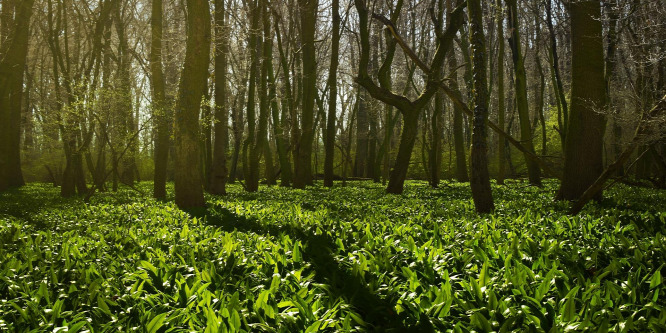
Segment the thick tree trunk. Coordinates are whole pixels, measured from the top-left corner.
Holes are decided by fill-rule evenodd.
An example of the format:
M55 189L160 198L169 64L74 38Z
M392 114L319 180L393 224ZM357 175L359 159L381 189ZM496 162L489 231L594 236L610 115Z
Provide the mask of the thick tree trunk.
M212 170L210 175L209 192L213 194L222 195L226 195L227 165L227 153L229 141L228 134L228 117L229 119L227 89L227 54L229 50L229 37L227 33L225 0L216 0L215 3L215 46L215 120L214 129L215 135L214 142Z
M529 152L534 153L534 148L529 113L527 95L527 84L525 67L520 38L518 14L516 0L507 0L509 16L509 26L511 33L509 44L511 49L515 75L516 104L518 112L520 125L520 139L521 143ZM539 166L529 156L525 155L524 157L527 169L529 181L531 185L541 186L541 176Z
M203 184L200 165L199 134L199 117L201 100L206 90L210 55L211 24L208 0L186 0L188 14L187 18L188 30L185 60L179 87L179 99L176 106L175 125L176 158L175 175L175 202L181 208L189 208L204 207Z
M474 112L472 136L471 161L471 172L470 183L476 211L480 213L490 213L494 207L488 169L487 146L487 135L488 99L486 73L486 57L485 38L483 32L483 20L480 0L468 0L468 13L470 28L470 41L472 50L473 72L473 82Z
M606 93L604 75L604 63L600 2L589 1L578 1L570 3L571 25L572 70L572 84L571 105L564 152L565 157L563 178L557 198L565 200L578 200L584 192L599 176L603 170L602 150L605 125L605 118L600 112L606 105ZM598 192L595 198L600 200L602 193Z
M318 0L298 0L299 4L301 24L301 35L302 71L302 104L301 127L302 132L297 145L298 153L296 172L294 183L294 188L303 188L307 185L312 184L312 144L314 136L314 112L317 76L316 69L316 59L315 36L317 16Z
M0 52L0 120L0 168L0 191L12 187L25 185L21 169L20 149L22 97L23 92L24 72L28 48L30 19L32 15L34 0L24 0L17 3L13 7L11 1L6 1L3 5L3 15L7 11L15 10L15 18L12 31L4 33L9 35L3 42ZM8 19L3 16L3 24ZM6 22L8 28L10 22Z

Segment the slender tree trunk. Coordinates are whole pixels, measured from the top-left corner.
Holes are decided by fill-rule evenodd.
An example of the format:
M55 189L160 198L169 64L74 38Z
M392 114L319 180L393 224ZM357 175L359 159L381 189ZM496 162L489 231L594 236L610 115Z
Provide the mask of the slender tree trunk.
M249 192L257 192L259 183L259 158L260 140L257 139L256 120L256 86L260 69L261 47L259 26L260 20L260 9L259 0L250 1L249 13L251 22L249 43L250 61L250 73L247 100L247 106L246 110L248 125L248 134L244 146L244 151L243 166L246 189ZM259 90L259 95L263 92ZM245 151L248 152L246 158Z
M453 113L453 131L456 162L456 179L460 182L465 182L469 181L469 178L467 170L467 156L465 146L465 141L463 127L463 113L460 106L454 104ZM457 61L455 54L452 50L448 58L450 73L450 86L459 96L462 100L462 96L460 93L458 88Z
M329 187L333 187L334 165L335 137L336 131L337 92L337 73L339 61L340 20L339 9L339 0L332 0L332 32L331 61L328 80L329 90L328 111L326 128L325 145L324 178L324 186Z
M153 104L153 119L155 126L155 138L154 143L155 147L154 156L154 160L155 166L154 173L153 196L158 199L166 199L166 182L170 132L168 130L168 123L165 87L166 83L162 66L162 46L163 24L163 0L153 0L152 5L151 28L151 50L150 61Z
M523 57L519 29L520 29L518 15L516 0L507 0L509 16L509 26L511 33L511 37L508 41L512 52L515 75L516 103L519 117L520 127L520 138L521 144L527 148L529 152L534 153L534 147L532 137L532 132L530 122L527 95L527 87L526 74ZM527 168L529 181L531 185L541 186L541 178L539 166L526 155L524 157Z
M570 3L571 25L572 72L572 86L571 107L564 152L565 157L563 178L557 198L565 200L578 200L584 192L599 176L603 170L602 150L605 125L605 118L599 111L605 107L606 101L606 92L604 76L604 62L600 2L587 0ZM603 192L598 192L594 198L600 199Z
M229 141L228 134L228 123L229 119L227 89L227 56L229 49L229 37L226 24L226 20L227 14L224 0L215 0L215 15L214 17L215 25L214 29L215 33L215 117L214 129L215 133L213 155L213 162L210 179L209 190L210 194L226 195L227 165L227 153Z
M568 124L569 116L568 106L563 87L559 65L559 60L557 48L557 41L553 25L552 8L552 0L546 0L546 23L549 31L551 59L552 71L552 75L554 79L554 88L558 105L562 113L562 119L559 131L563 149L564 147Z
M503 130L505 130L505 115L504 76L504 56L505 52L504 31L504 10L501 0L496 0L496 6L498 7L497 24L498 48L498 54L497 77L498 83L497 87L498 101L498 126ZM498 136L498 167L497 184L504 184L506 162L506 141L502 136Z
M486 71L486 57L485 38L483 32L483 20L480 0L467 0L470 32L470 41L472 49L473 73L473 83L474 111L471 156L471 172L470 183L476 211L480 213L488 213L494 210L494 206L488 170L487 145L487 134L488 102Z
M175 129L176 154L175 183L175 202L181 208L189 208L204 207L203 184L200 165L199 136L199 117L201 101L207 87L208 67L210 56L211 25L209 4L207 0L186 0L188 12L187 19L188 29L185 60L179 87L179 98L176 106Z

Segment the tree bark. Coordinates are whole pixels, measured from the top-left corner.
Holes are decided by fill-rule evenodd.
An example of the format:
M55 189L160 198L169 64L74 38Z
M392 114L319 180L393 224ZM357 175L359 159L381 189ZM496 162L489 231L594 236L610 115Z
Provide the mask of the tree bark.
M187 24L188 28L185 61L181 76L179 88L179 98L176 105L175 124L176 157L175 174L175 200L178 207L186 209L191 208L204 207L203 184L200 165L199 134L199 117L201 101L207 87L208 67L210 56L211 25L209 4L207 0L187 0Z
M557 197L564 200L578 200L586 190L603 171L602 151L605 126L605 118L600 112L606 105L606 92L604 76L604 63L600 2L587 0L572 2L570 6L571 24L572 80L571 107L566 137L564 156L565 158L563 179ZM599 192L595 198L600 199L603 193Z
M215 0L215 13L214 17L215 25L215 91L215 120L214 129L215 135L214 139L213 162L210 178L209 191L211 194L226 195L227 165L227 153L229 141L228 134L228 123L229 119L227 88L227 55L229 51L229 37L226 24L226 15L225 0Z
M169 147L169 140L170 134L168 128L169 117L167 109L165 87L166 83L162 66L162 46L163 24L163 0L153 0L152 5L151 28L151 50L150 61L153 104L153 119L155 128L154 151L154 173L153 196L158 199L166 199L166 189L167 167Z
M472 48L474 113L473 122L471 156L471 172L470 183L476 211L480 213L488 213L494 210L494 206L488 170L487 145L487 128L486 124L488 116L488 98L486 72L486 56L485 39L483 31L483 18L480 0L467 0L470 34L470 43Z
M505 129L505 114L504 77L504 57L505 53L504 30L504 8L501 0L497 0L496 4L498 12L497 19L498 52L497 78L498 82L497 88L498 100L498 128ZM502 136L498 136L498 165L497 184L504 184L506 162L506 141Z
M325 148L324 175L324 186L329 187L333 187L334 165L335 137L336 131L337 89L337 73L339 61L340 20L339 9L339 0L332 0L332 29L331 62L329 70L328 84L330 89L329 94L327 122L326 125Z
M34 0L25 0L17 3L13 7L11 1L6 1L3 5L3 15L6 5L9 12L14 8L16 18L13 23L13 29L4 41L0 50L0 120L0 169L0 191L13 187L24 185L24 181L21 166L20 145L22 100L25 64L28 50L29 32L29 25L33 10ZM8 19L3 16L3 22Z
M520 39L518 14L516 0L507 0L509 16L509 26L511 33L509 44L511 49L515 75L516 104L518 111L520 126L520 140L522 145L529 151L534 154L534 148L529 113L527 95L527 85L526 74ZM541 179L540 170L538 164L534 163L529 157L525 155L525 160L530 184L538 186L541 186Z
M302 47L301 51L302 57L302 103L301 126L301 135L298 141L297 146L298 155L296 161L297 165L294 180L294 187L303 189L306 185L312 184L312 146L314 135L314 113L317 77L315 40L318 0L298 0L299 5L301 24L301 37Z

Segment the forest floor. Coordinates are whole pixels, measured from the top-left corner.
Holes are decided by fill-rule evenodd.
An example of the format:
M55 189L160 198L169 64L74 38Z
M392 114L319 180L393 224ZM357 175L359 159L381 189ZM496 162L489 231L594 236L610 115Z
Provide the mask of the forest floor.
M150 198L151 182L138 185L145 195L128 189L96 194L88 204L78 198L62 199L50 185L33 184L0 195L0 331L99 332L111 331L166 332L341 332L546 331L666 331L666 264L666 192L618 185L606 193L606 200L589 205L579 216L566 216L567 203L552 201L557 184L549 180L543 188L530 187L520 180L492 187L497 209L491 216L475 214L468 183L443 183L440 189L430 189L425 182L409 181L404 195L386 195L380 184L353 182L350 186L328 189L318 186L302 190L262 186L258 193L245 193L239 185L230 185L227 197L207 196L208 209L189 213L177 209L172 200L164 203Z

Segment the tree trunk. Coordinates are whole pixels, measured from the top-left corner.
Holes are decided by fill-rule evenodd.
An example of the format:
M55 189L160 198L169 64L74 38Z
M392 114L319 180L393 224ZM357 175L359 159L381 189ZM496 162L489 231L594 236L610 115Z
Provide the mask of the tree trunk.
M25 64L28 50L28 44L30 33L29 25L32 14L34 0L23 0L12 6L10 1L6 1L3 5L3 15L7 11L15 10L14 28L9 32L4 32L10 34L3 42L0 52L0 120L0 169L0 191L12 187L25 185L21 168L20 148L22 100ZM9 27L10 22L4 22L8 19L3 16L3 23ZM5 47L6 42L9 46Z
M404 120L402 133L398 150L395 162L390 174L389 182L387 186L386 193L401 194L403 191L404 184L411 158L411 155L418 132L418 116L419 112L411 112L403 113Z
M302 104L301 127L302 132L297 145L298 153L296 172L294 183L295 188L303 188L307 185L312 184L312 172L311 168L312 154L312 144L314 136L314 112L317 76L316 69L316 58L315 37L318 0L298 0L299 4L301 24L301 39L302 45L301 49L302 59Z
M498 125L503 131L505 128L505 114L504 77L504 56L505 52L504 33L504 10L501 0L497 0L496 4L498 8L497 23L498 49L498 54L497 77L498 83L497 87L498 101ZM506 162L506 141L502 136L498 136L498 165L497 184L504 184Z
M519 29L520 29L516 0L506 0L509 14L509 28L511 32L509 43L511 49L515 75L516 104L518 112L520 125L520 139L521 143L529 152L534 153L534 147L532 137L532 132L530 122L528 105L526 73L522 51ZM529 181L531 185L541 186L541 178L539 166L529 156L525 155L524 157L527 169Z
M324 175L324 186L329 187L333 187L334 165L335 137L336 131L337 91L337 73L339 61L340 20L339 9L339 0L332 0L332 31L331 62L329 70L328 84L330 89L329 94L327 122L326 125L325 148Z
M204 207L203 184L200 165L199 136L199 117L201 100L207 87L208 67L210 55L210 41L211 37L209 4L207 0L186 0L188 12L187 18L188 30L184 67L182 71L179 89L179 98L176 106L175 129L176 154L175 179L175 202L181 208L189 208Z
M557 198L565 200L578 200L584 192L599 176L603 170L602 154L605 125L605 118L599 111L605 107L606 99L606 93L604 75L604 62L600 3L596 1L579 1L570 3L571 25L572 72L572 84L571 105L564 152L565 157L563 178ZM600 199L602 194L600 191L595 198Z
M453 113L453 131L456 162L456 179L460 182L467 182L469 179L467 168L467 156L465 146L465 141L463 127L463 113L460 106L454 104ZM449 57L450 82L450 86L459 96L462 100L462 96L460 93L458 88L457 61L454 50L450 52Z
M473 84L474 110L471 155L471 172L470 183L476 211L480 213L488 213L494 210L494 206L488 170L487 145L487 135L488 99L486 73L486 57L485 38L483 32L483 20L480 0L467 0L470 34L470 42L472 50L473 72Z
M546 0L546 23L549 31L551 56L550 56L552 68L552 73L554 84L553 88L555 91L558 106L562 113L562 119L559 131L563 149L564 147L565 139L568 126L569 115L568 106L565 95L559 68L559 59L557 49L557 41L552 21L552 0Z
M155 128L154 151L154 173L153 196L158 199L166 199L166 188L167 168L170 134L168 130L168 123L165 87L166 83L162 66L162 46L163 24L163 0L153 0L152 5L151 28L151 50L150 61L153 104L153 119Z
M247 106L246 110L248 126L248 134L244 145L243 166L245 183L245 187L248 192L257 192L259 183L259 152L261 140L257 139L256 120L256 94L257 90L256 86L258 79L257 77L260 70L261 44L259 32L260 14L260 9L259 0L249 2L250 9L248 8L251 22L249 43L248 50L250 54L250 73L247 100ZM244 156L247 148L247 158ZM259 95L263 92L259 90Z
M229 50L229 38L226 23L227 14L224 0L215 0L215 7L215 51L215 121L214 128L215 136L214 140L213 163L210 178L209 191L211 194L226 195L227 165L227 153L229 141L228 134L228 123L229 119L227 89L227 54Z

